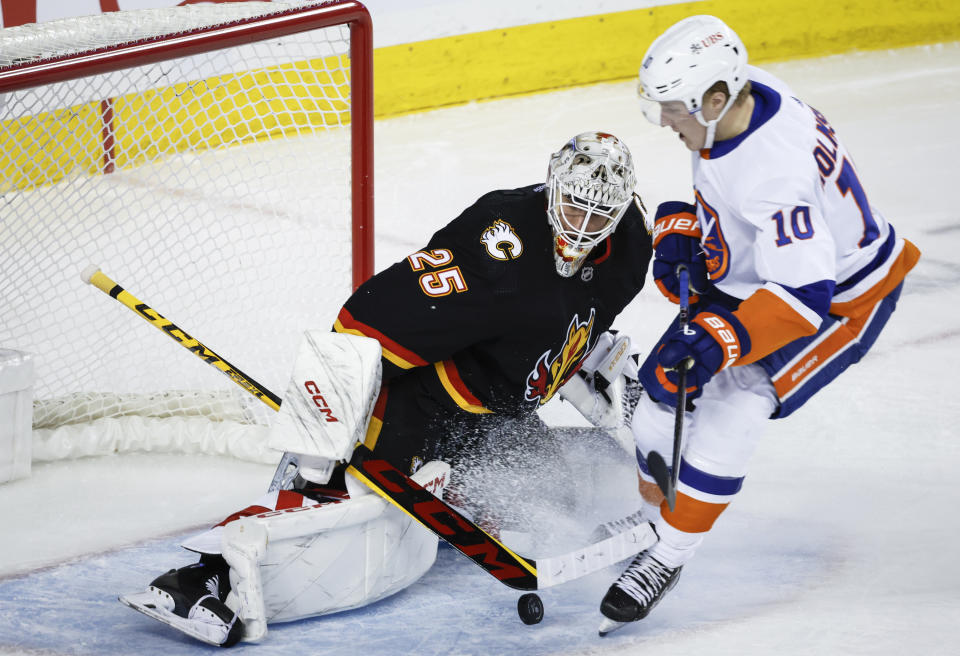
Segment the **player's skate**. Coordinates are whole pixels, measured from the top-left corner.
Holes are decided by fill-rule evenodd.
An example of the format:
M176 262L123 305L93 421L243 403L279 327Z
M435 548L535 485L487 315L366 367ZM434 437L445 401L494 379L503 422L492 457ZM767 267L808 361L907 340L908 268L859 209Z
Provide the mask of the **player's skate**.
M228 647L237 643L243 634L243 625L235 613L224 602L230 588L229 569L223 559L217 556L206 557L200 562L175 570L171 570L155 579L146 591L119 597L121 602L136 610L173 627L194 638L213 645Z
M647 551L639 554L610 588L601 603L601 609L604 619L599 629L600 636L604 636L629 622L637 621L646 617L668 591L673 588L679 577L682 567L672 568L665 566Z

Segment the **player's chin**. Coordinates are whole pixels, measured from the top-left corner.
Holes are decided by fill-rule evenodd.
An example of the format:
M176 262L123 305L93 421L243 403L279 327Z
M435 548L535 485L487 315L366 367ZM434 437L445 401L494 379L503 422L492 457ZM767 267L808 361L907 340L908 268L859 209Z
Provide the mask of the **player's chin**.
M696 151L700 149L700 146L694 144L691 138L687 136L682 133L678 133L679 138L687 148L691 151Z

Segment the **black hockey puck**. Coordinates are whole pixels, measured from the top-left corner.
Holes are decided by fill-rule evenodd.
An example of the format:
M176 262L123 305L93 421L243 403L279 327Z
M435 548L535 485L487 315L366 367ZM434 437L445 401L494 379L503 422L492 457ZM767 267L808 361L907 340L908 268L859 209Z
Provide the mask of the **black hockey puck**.
M542 621L544 614L544 607L541 599L536 593L526 593L519 598L517 606L518 613L524 624L531 625L536 624Z

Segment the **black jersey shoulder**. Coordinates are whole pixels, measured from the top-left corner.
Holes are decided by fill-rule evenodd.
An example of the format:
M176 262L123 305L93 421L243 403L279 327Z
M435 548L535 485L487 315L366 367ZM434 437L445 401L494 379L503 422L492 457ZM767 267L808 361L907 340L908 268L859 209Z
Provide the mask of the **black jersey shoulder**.
M427 249L447 248L451 250L460 266L465 267L470 274L493 282L505 277L512 278L518 270L534 264L532 260L539 261L550 248L550 235L545 206L545 196L542 183L513 189L492 191L482 196L456 218L433 235L428 244Z
M479 235L496 221L506 221L516 229L526 231L532 227L541 228L547 225L544 188L543 183L509 190L497 190L486 193L446 226L437 232L431 242L431 246L438 236L455 239L463 242L475 239L479 242Z

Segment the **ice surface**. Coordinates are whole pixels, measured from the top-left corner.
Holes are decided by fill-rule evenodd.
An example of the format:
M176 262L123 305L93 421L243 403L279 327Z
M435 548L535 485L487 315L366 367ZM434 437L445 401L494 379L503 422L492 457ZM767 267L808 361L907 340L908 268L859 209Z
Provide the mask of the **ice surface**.
M923 259L908 280L897 311L870 355L793 417L771 423L741 494L719 522L677 586L648 619L601 639L596 636L599 599L619 572L616 567L543 593L547 618L528 628L515 615L516 593L498 584L447 547L440 550L437 566L408 590L366 609L271 628L265 643L236 649L255 654L585 655L954 654L960 635L960 567L957 563L960 448L960 404L951 388L960 363L960 263L960 216L951 195L958 178L956 114L960 104L960 44L792 62L768 67L793 85L799 96L826 114L854 154L871 202L924 251ZM163 570L190 562L175 538L244 504L266 486L273 468L221 458L146 454L121 455L35 465L32 478L0 486L0 654L192 654L208 650L122 607L115 595L137 589ZM630 145L638 164L638 180L647 205L690 196L689 158L672 133L646 125L633 98L633 83L627 81L478 104L382 121L376 125L377 267L382 268L422 246L430 234L485 191L542 180L548 155L575 133L596 128L616 133ZM557 543L583 535L597 518L633 504L632 463L612 449L569 446L568 461L580 466L571 514L536 523ZM650 286L617 322L645 347L658 336L673 310ZM541 493L521 501L535 517L537 507L561 508L556 492L566 480L561 466L539 481ZM550 405L543 414L553 424L581 423L569 407Z

